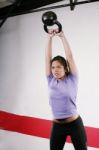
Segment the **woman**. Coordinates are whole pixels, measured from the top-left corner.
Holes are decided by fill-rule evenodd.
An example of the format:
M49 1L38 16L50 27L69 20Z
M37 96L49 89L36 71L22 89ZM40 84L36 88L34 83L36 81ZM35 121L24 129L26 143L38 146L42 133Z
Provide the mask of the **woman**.
M46 74L48 82L49 93L50 103L52 109L53 117L53 124L52 131L50 139L50 150L63 150L64 145L67 137L69 135L74 146L75 150L87 150L87 140L85 131L84 126L82 120L77 111L76 101L77 91L78 76L77 69L73 56L72 52L69 45L63 32L58 33L58 29L49 30L49 33L47 39L47 45L45 54L46 56ZM61 56L57 56L53 58L52 57L52 40L54 36L56 36L60 37L61 41L62 41L66 56L66 60L65 58Z

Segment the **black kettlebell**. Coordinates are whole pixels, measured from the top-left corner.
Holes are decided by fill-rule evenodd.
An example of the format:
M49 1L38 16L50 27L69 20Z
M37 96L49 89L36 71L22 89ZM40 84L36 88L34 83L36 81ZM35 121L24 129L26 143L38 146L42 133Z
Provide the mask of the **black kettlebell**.
M62 29L62 24L61 26L60 22L57 21L57 15L52 11L47 11L49 12L45 12L42 16L42 21L44 25L44 29L48 34L48 30L47 26L53 26L55 24L58 26L59 30L60 33Z

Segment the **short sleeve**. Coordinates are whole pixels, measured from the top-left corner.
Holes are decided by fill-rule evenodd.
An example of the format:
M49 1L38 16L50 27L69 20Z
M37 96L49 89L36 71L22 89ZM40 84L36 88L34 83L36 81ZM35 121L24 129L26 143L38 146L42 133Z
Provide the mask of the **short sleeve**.
M48 85L50 83L53 77L53 75L51 74L47 76Z
M76 73L74 74L72 73L69 75L71 80L75 83L78 84L78 74Z

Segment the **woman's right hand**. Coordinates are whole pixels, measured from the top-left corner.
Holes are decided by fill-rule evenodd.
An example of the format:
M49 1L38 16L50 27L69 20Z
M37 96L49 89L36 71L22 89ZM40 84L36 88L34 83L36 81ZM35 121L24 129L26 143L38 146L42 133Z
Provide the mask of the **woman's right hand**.
M48 29L48 35L51 39L54 35L55 37L55 33L54 29Z

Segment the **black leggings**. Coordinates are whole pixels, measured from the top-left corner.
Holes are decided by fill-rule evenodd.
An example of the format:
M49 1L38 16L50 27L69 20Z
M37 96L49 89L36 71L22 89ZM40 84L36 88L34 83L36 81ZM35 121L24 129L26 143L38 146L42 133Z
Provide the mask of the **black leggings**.
M76 150L87 150L87 139L84 127L83 122L80 116L77 119L70 123L68 123L62 124L53 122L53 126L50 140L50 150L63 150L64 145L66 141L66 139L68 135L70 136L75 149Z

